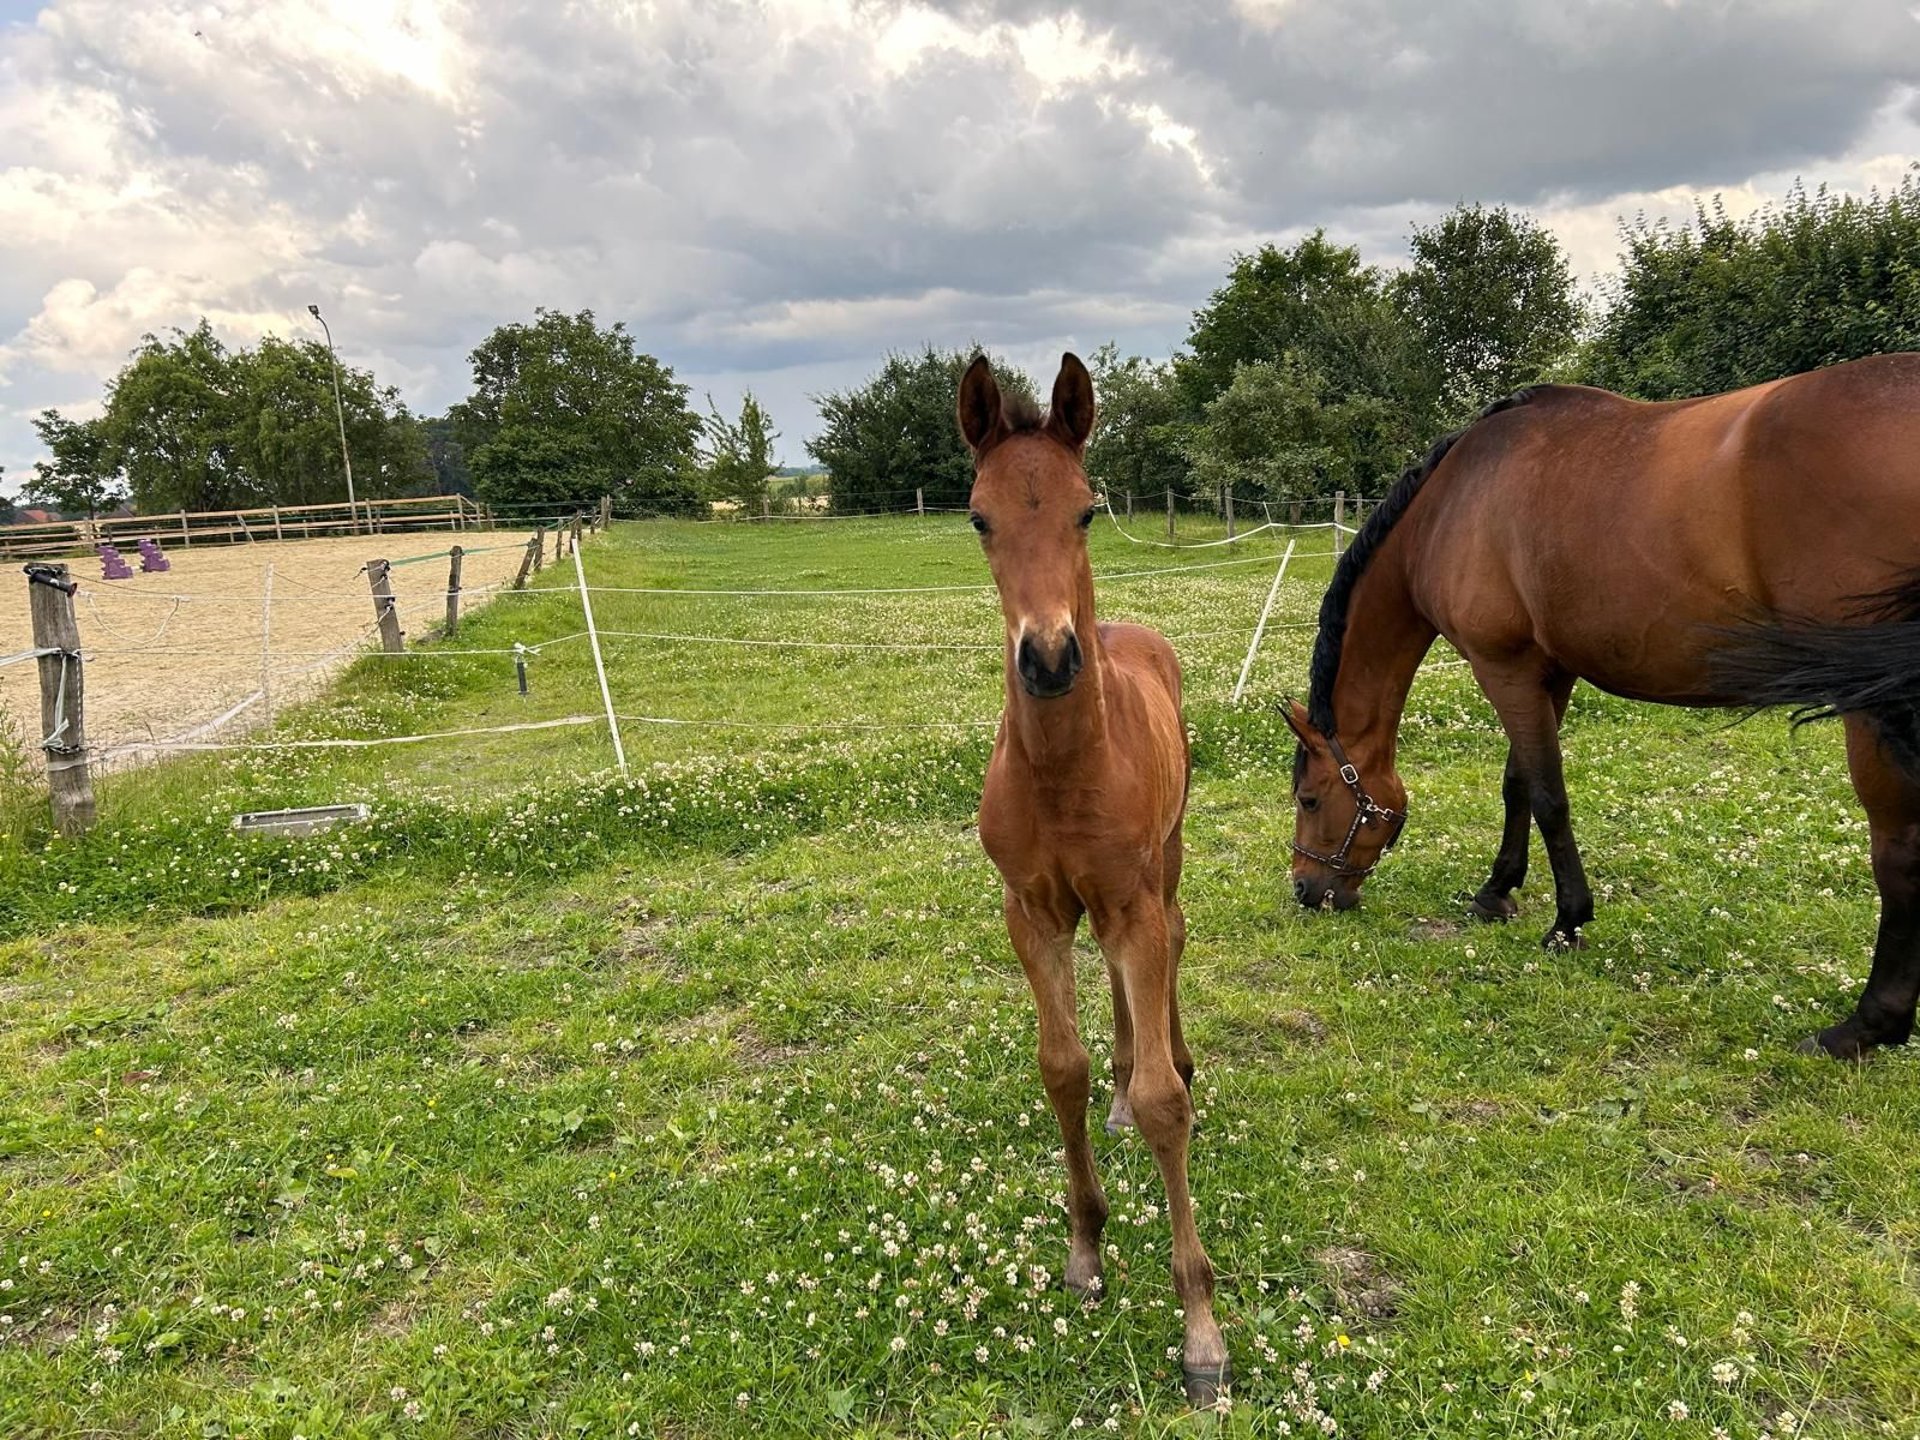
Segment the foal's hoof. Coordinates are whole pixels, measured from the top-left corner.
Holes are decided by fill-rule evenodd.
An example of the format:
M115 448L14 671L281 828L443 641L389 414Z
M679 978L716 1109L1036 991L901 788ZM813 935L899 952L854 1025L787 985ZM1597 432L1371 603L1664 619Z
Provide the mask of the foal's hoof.
M1100 1301L1104 1296L1105 1290L1103 1274L1097 1260L1083 1268L1075 1260L1070 1259L1063 1282L1068 1292L1085 1304L1091 1305Z
M1213 1408L1232 1384L1232 1369L1230 1361L1224 1360L1217 1366L1182 1366L1183 1384L1186 1400L1196 1410Z
M1125 1130L1134 1126L1135 1122L1131 1107L1124 1096L1117 1096L1113 1102L1105 1122L1105 1129L1108 1134L1117 1136Z
M1560 927L1556 927L1544 936L1541 943L1544 949L1554 952L1581 950L1588 948L1586 939L1578 928L1570 930Z
M1503 923L1517 916L1520 908L1510 896L1488 896L1476 895L1469 902L1470 913L1479 920L1490 923Z

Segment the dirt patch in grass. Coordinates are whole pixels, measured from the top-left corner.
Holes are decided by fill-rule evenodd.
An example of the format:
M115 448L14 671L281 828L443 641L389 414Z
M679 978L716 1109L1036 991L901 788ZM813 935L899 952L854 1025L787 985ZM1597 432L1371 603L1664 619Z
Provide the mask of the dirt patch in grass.
M1322 1273L1340 1313L1347 1317L1359 1316L1375 1320L1389 1320L1398 1313L1401 1288L1387 1273L1377 1258L1365 1250L1352 1246L1331 1246L1312 1253L1310 1257Z
M1454 939L1466 933L1466 925L1463 921L1443 919L1420 919L1408 926L1409 938L1421 941L1437 941Z
M1274 1017L1277 1026L1281 1032L1292 1038L1314 1044L1324 1041L1328 1032L1325 1024L1313 1011L1302 1008L1282 1011Z
M744 1010L722 1007L707 1010L669 1024L660 1031L660 1039L667 1048L695 1043L725 1043L745 1068L762 1069L786 1063L805 1053L805 1047L774 1043L760 1033Z

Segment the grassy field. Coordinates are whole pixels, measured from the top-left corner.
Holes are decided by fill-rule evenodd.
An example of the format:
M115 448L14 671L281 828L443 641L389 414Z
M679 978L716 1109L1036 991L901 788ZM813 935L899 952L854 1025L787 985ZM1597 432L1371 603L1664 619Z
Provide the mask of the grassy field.
M1102 613L1160 624L1186 664L1196 740L1184 1000L1202 1115L1192 1161L1203 1230L1240 1384L1221 1415L1182 1406L1158 1174L1134 1137L1095 1139L1112 1209L1108 1297L1083 1310L1059 1286L1066 1240L1057 1134L1033 1062L1032 1009L970 824L998 698L997 609L989 593L754 598L599 594L633 776L614 772L604 725L362 751L255 751L189 758L108 779L100 827L79 843L47 836L29 766L0 767L0 1435L160 1436L1060 1435L1920 1436L1920 1062L1900 1051L1856 1068L1794 1055L1793 1045L1852 1002L1875 914L1863 836L1834 733L1620 703L1582 689L1568 721L1569 783L1600 908L1590 950L1548 955L1536 940L1552 913L1538 856L1519 923L1498 930L1463 923L1497 839L1503 745L1469 677L1436 667L1417 685L1403 743L1414 820L1366 903L1345 916L1310 915L1285 887L1290 746L1268 702L1303 676L1325 558L1297 561L1253 688L1257 704L1226 703L1278 552L1134 548L1104 525L1095 535ZM279 736L419 734L597 712L569 565L529 597L506 596L434 658L363 661ZM985 580L959 517L755 527L617 526L585 556L602 587L974 587ZM366 799L367 826L308 841L238 841L231 815L280 804ZM1104 1107L1105 988L1089 947L1082 1004ZM953 649L836 649L638 639L659 634ZM510 661L454 652L549 642L516 695Z

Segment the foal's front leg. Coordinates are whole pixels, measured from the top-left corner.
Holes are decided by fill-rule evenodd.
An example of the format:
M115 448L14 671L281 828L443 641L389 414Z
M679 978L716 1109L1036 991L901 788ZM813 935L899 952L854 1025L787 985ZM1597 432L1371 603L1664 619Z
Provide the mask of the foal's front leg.
M1214 1271L1196 1229L1188 1182L1188 1147L1193 1115L1187 1080L1176 1061L1172 1033L1173 968L1167 908L1156 889L1144 892L1114 913L1095 913L1096 937L1122 980L1133 1024L1134 1050L1129 1095L1136 1125L1153 1152L1163 1178L1172 1233L1172 1279L1185 1316L1183 1373L1188 1400L1196 1406L1211 1405L1232 1377L1226 1349L1213 1309Z
M1037 906L1030 909L1010 887L1004 892L1004 910L1009 934L1033 992L1038 1013L1040 1069L1062 1136L1068 1173L1068 1196L1071 1236L1065 1283L1072 1294L1095 1299L1102 1290L1101 1238L1109 1206L1096 1172L1087 1130L1087 1111L1090 1095L1090 1058L1078 1034L1072 944L1080 913L1055 914Z

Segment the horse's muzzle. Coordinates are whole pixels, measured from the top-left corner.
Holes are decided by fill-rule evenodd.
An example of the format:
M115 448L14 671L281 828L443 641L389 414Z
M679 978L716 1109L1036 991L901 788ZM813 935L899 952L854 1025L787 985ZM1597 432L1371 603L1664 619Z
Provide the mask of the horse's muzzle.
M1294 896L1301 905L1309 909L1330 908L1337 911L1351 910L1359 905L1360 897L1358 888L1343 877L1329 881L1316 879L1303 875L1295 875L1292 884Z
M1070 630L1066 632L1065 643L1051 656L1045 655L1031 637L1021 636L1016 655L1016 668L1023 688L1027 694L1036 698L1056 698L1069 692L1083 666L1083 654L1076 634Z

